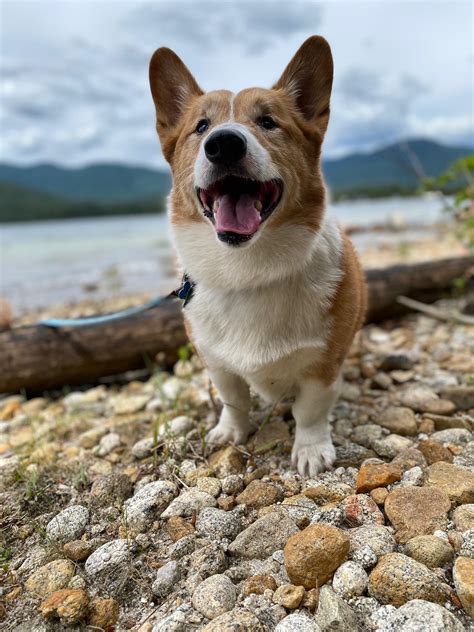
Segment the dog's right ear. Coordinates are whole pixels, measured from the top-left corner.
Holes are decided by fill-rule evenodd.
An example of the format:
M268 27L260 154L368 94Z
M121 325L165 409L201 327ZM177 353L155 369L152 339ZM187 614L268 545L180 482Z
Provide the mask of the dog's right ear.
M150 87L156 110L156 121L157 129L163 149L169 134L175 127L187 106L193 97L201 96L203 92L189 70L177 55L169 48L163 47L156 50L150 61L149 72Z

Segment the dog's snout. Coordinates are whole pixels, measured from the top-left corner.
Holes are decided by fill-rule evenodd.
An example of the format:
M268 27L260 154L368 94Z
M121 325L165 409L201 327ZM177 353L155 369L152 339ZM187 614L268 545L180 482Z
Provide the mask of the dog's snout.
M247 142L245 136L236 130L217 130L206 140L204 148L206 156L211 163L218 164L230 164L238 162L246 155L247 147Z

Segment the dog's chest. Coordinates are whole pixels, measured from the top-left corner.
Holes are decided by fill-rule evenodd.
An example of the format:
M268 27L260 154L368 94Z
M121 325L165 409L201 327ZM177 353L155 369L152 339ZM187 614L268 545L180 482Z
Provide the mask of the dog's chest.
M295 355L298 350L323 349L330 324L327 314L328 308L327 288L316 287L308 281L300 278L256 289L228 292L197 286L192 300L185 311L191 325L194 339L200 351L209 364L227 368L242 375L257 374L263 369L271 374L271 365L275 365L274 370L279 373L276 365L284 358Z

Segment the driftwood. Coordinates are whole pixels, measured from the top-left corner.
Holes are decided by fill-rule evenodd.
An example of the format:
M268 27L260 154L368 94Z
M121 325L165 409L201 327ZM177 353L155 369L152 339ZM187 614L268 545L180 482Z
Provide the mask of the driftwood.
M176 360L178 350L186 341L182 318L180 301L169 301L155 308L111 323L77 328L54 329L34 325L19 327L0 333L0 392L10 392L24 389L29 393L64 385L83 384L92 384L102 377L116 375L131 370L145 368L155 361L158 354L162 365L170 366ZM473 278L474 257L464 257L411 265L402 265L381 269L367 271L369 298L368 323L394 317L409 310L396 300L401 295L429 304L451 290L454 278Z

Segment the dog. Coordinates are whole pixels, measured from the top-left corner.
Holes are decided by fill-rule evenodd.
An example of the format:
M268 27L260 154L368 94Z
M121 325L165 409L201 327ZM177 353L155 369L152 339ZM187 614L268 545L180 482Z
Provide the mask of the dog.
M325 216L325 187L320 168L321 147L328 126L334 63L328 42L320 36L312 36L302 44L272 89L250 88L235 94L224 89L204 93L180 58L169 48L156 49L150 61L150 87L156 111L156 127L164 157L171 166L173 184L168 203L172 237L182 267L193 286L193 295L184 308L186 330L220 395L223 407L217 426L208 435L209 442L244 444L254 429L249 421L250 387L270 403L293 397L292 411L296 424L292 463L303 477L331 468L336 457L327 417L341 390L341 367L356 333L363 323L366 306L366 290L363 274L352 245L336 223Z

